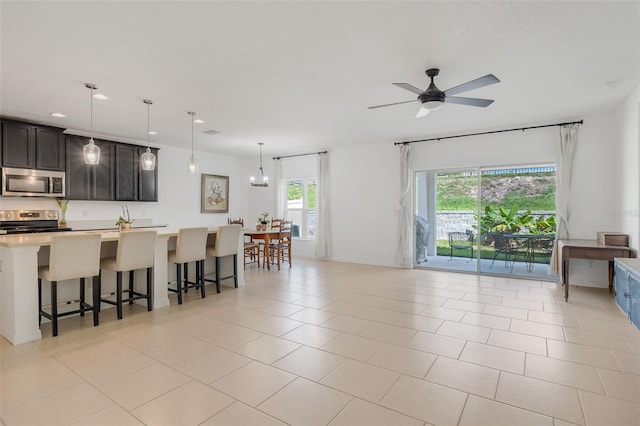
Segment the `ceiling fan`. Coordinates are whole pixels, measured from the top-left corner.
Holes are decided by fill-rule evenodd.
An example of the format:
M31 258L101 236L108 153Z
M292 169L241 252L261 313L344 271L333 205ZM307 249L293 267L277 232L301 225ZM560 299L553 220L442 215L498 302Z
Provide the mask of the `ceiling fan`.
M393 83L394 85L414 93L418 95L417 99L421 104L421 108L416 116L418 118L426 116L429 112L442 106L445 102L478 107L486 107L495 101L487 99L460 97L452 96L463 92L481 88L501 81L492 74L489 74L471 81L464 83L441 92L435 84L434 79L439 73L439 69L433 68L425 71L427 75L431 80L430 85L424 91L408 83ZM414 100L406 101L367 107L372 109L414 102Z

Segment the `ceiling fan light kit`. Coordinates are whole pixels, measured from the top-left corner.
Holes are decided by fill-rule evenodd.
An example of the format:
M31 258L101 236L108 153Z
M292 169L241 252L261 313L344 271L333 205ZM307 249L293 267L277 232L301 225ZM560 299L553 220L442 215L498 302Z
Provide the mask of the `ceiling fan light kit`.
M427 89L423 91L420 89L408 83L392 83L396 86L404 89L418 95L417 99L420 103L421 107L416 116L417 119L426 116L432 110L440 108L445 102L478 107L488 107L494 100L475 98L458 97L452 96L460 93L480 88L500 82L492 73L446 90L442 91L435 85L434 79L439 73L439 69L432 68L425 71L426 75L430 78L430 83ZM372 109L408 103L414 101L401 101L401 102L372 106L367 108Z

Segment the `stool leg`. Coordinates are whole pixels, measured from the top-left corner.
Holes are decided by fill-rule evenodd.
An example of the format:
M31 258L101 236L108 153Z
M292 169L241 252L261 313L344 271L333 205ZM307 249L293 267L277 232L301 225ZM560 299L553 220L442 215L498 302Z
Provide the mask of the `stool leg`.
M133 303L134 289L134 271L132 270L133 271L129 271L129 305L132 305Z
M178 304L182 304L182 296L181 275L181 264L177 264L176 266L177 278L177 288Z
M233 273L234 279L234 287L237 288L238 288L238 284L237 265L237 254L234 254L233 257L233 265L234 275Z
M38 316L39 326L41 325L42 313L42 282L41 278L38 278L38 301L39 307Z
M215 280L216 286L216 292L219 293L220 293L220 257L216 257L215 260L216 271L215 272L216 282Z
M93 306L93 318L94 326L98 326L99 324L100 289L101 287L101 276L94 276L92 279Z
M94 306L97 306L97 309L99 313L101 310L101 294L102 296L101 289L101 281L102 271L100 268L98 276L98 281L97 294L98 298L96 299L94 297ZM95 300L98 300L98 301L97 305L95 305Z
M122 319L122 304L123 300L122 295L122 272L117 270L116 275L116 298L117 318L118 320Z
M200 265L199 271L199 275L200 273L198 280L200 284L201 294L201 298L205 298L206 297L205 292L205 288L204 269L205 265L204 264L204 260L201 260L196 263Z
M147 293L146 291L147 297L147 307L148 311L152 311L153 307L152 288L153 290L152 281L152 268L150 267L148 268L147 269L147 281L146 279L147 287Z
M186 263L184 263L184 290L186 294L188 291L189 286L188 269L188 262Z
M53 336L58 336L58 324L57 301L57 282L52 280L51 285L51 310L52 332Z
M79 283L80 305L80 316L84 318L85 308L85 279L84 277L79 279Z

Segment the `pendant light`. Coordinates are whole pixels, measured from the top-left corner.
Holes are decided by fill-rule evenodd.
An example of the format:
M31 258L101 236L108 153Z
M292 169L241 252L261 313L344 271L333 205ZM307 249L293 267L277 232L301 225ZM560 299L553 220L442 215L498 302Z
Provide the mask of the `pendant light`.
M195 158L194 153L194 144L193 129L195 117L196 112L187 112L191 117L191 156L188 161L187 165L187 169L190 174L195 174L198 170L198 164Z
M148 145L146 150L141 156L141 162L142 170L150 171L155 169L156 160L156 156L151 152L150 147L150 142L149 138L150 134L150 106L153 102L147 98L142 101L147 105L147 139Z
M250 182L251 186L262 187L269 187L268 176L264 175L262 163L262 147L263 143L258 143L260 152L260 160L257 178L258 183L256 180L256 176L250 176Z
M85 164L92 165L98 165L100 158L100 148L94 143L93 136L93 91L98 88L93 84L87 82L84 86L90 89L91 112L90 114L91 132L91 136L88 144L83 147L83 155Z

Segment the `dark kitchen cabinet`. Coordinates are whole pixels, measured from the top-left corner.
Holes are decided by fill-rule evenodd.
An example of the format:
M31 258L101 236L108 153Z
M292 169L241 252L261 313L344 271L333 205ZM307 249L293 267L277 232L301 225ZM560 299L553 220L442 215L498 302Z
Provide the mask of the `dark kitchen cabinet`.
M7 120L2 120L2 166L48 170L65 171L65 149L64 136L61 129Z
M114 200L114 175L115 147L114 143L101 140L95 140L95 144L100 147L100 160L98 165L86 165L84 161L83 152L83 148L88 142L88 137L68 136L66 138L66 198L78 200L102 200L107 201Z
M139 180L138 197L139 201L158 201L158 149L152 149L150 150L156 155L156 167L152 170L144 170L139 166ZM146 151L146 148L138 148L138 163L141 155Z
M139 148L133 145L115 144L115 199L121 201L138 201L138 178L139 156Z

